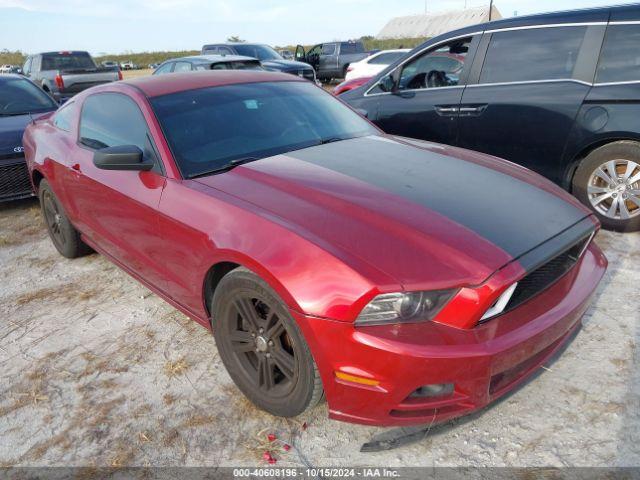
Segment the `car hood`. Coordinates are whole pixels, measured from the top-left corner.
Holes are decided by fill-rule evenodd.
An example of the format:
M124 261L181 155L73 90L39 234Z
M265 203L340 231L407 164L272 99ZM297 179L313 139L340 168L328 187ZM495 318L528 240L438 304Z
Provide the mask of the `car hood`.
M463 285L476 285L486 280L492 273L589 216L590 212L569 195L542 177L514 164L478 153L446 146L381 135L353 139L326 144L264 159L240 166L224 174L200 178L195 181L245 200L284 224L291 230L309 239L352 266L363 260L407 288L415 287L446 288Z
M0 116L0 156L9 155L19 152L14 149L21 148L22 144L22 136L27 125L34 119L37 119L47 113L35 113L30 116L28 114L11 116L4 117Z
M271 60L261 61L261 63L265 68L269 68L274 69L280 71L285 71L307 69L313 68L309 64L302 62L280 59L282 60Z

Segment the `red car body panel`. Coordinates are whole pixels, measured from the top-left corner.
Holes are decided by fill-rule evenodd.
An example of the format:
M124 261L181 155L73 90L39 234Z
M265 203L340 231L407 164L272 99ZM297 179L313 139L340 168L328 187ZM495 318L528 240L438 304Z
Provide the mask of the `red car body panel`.
M32 178L45 177L85 241L193 319L210 329L205 280L214 266L226 262L245 266L263 278L285 302L303 332L319 368L332 418L368 424L405 425L444 420L478 409L514 387L560 347L577 325L606 267L606 259L593 243L579 262L552 287L512 311L478 326L480 316L510 284L527 274L523 262L472 229L436 211L366 181L305 159L303 152L275 156L237 167L227 173L190 180L182 179L148 98L188 89L266 81L303 81L289 75L231 71L178 74L110 84L81 92L65 108L73 109L71 132L58 130L47 117L28 127L22 142ZM164 165L164 175L154 172L105 171L92 164L93 152L77 144L79 114L85 97L100 92L119 92L131 97L141 108ZM598 222L576 200L543 178L509 162L452 147L382 136L353 141L354 148L374 142L389 143L425 155L439 155L518 181L572 208L578 220L596 230ZM353 323L364 306L381 292L458 288L457 294L433 322L358 328ZM406 403L406 397L420 385L455 381L453 398ZM334 377L336 371L381 380L377 387L352 384ZM334 154L340 143L316 147L318 154ZM523 248L523 257L538 244Z
M349 80L344 81L334 87L332 93L337 96L341 94L359 87L365 84L374 77L366 76L365 77L361 77Z

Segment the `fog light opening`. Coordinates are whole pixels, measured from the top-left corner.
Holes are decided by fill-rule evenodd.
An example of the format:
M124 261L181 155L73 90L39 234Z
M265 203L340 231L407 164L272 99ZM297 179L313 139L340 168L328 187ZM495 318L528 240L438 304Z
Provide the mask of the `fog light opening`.
M408 398L423 398L446 397L452 395L454 391L454 383L447 383L445 384L436 384L424 385L416 389Z

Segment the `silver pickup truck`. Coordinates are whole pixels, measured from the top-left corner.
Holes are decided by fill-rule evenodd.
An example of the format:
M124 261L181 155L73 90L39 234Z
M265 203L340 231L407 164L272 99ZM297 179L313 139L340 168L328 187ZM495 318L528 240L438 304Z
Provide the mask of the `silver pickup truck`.
M48 52L31 55L26 59L23 69L23 73L61 104L76 94L90 87L122 79L122 75L118 67L98 67L87 51L62 51L60 52Z

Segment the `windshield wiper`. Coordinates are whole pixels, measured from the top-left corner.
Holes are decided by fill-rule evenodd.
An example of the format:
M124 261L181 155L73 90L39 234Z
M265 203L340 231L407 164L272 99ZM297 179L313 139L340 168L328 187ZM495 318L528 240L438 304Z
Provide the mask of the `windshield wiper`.
M340 141L345 140L344 138L340 137L328 137L330 138L325 138L320 140L319 145L323 145L326 144Z
M253 157L241 157L243 158L233 159L223 166L218 168L197 173L189 175L188 178L191 179L211 175L228 171L240 165L254 161L258 160L261 158Z

